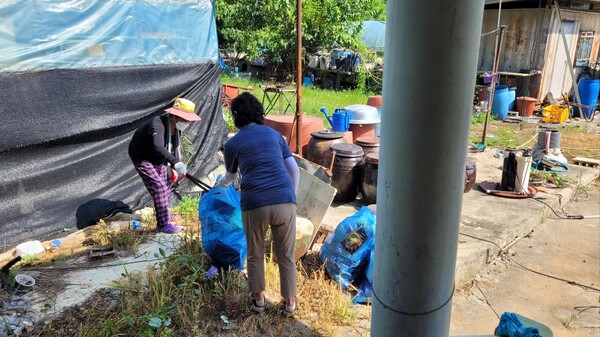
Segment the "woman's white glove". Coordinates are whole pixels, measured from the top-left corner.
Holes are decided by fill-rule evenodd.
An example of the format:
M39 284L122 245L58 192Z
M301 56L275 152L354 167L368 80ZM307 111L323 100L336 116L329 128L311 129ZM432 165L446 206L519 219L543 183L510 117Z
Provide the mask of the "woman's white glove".
M185 164L182 162L177 162L174 166L174 168L178 175L181 176L185 175L187 173L187 169Z
M238 173L231 173L226 171L225 175L218 179L216 183L217 186L226 187L232 182L236 180L238 177Z

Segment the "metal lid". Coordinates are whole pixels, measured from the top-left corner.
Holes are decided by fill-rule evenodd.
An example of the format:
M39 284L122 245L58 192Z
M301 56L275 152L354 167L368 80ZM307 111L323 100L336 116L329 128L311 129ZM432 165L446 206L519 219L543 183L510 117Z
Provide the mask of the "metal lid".
M357 138L356 139L356 144L360 146L379 146L380 142L380 138L379 137L369 136L362 136Z
M367 163L374 164L378 165L379 157L379 153L377 152L370 152L366 155L366 159Z
M335 151L338 155L352 157L356 156L356 157L365 155L361 147L357 145L344 143L338 143L331 146L330 151Z
M344 133L340 132L333 131L329 129L324 129L326 130L316 131L311 133L311 136L315 138L322 139L338 139L344 137Z

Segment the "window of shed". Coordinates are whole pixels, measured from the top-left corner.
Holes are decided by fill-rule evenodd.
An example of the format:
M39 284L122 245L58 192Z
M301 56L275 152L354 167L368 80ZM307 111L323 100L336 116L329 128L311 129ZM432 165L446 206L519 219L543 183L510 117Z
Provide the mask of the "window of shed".
M585 31L581 32L580 31L575 58L575 66L584 67L589 64L595 33L594 31Z

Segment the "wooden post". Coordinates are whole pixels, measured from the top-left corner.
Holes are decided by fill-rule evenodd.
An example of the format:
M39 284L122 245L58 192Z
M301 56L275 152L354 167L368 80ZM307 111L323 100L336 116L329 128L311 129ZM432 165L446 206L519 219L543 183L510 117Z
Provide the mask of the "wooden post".
M296 118L297 122L296 135L296 153L302 158L302 90L302 84L303 80L302 71L302 0L297 0L297 79L296 100L297 98L296 107Z

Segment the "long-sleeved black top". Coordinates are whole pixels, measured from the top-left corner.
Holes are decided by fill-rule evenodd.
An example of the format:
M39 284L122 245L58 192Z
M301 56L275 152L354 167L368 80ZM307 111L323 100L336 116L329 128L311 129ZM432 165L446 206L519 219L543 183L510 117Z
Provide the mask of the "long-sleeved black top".
M171 138L173 153L169 152L167 148L168 145L166 128L168 124L168 114L155 117L136 130L129 145L129 155L134 163L140 162L144 160L148 161L154 164L166 164L168 161L172 166L180 160L173 154L178 152L174 150L179 146L179 130L175 129Z

